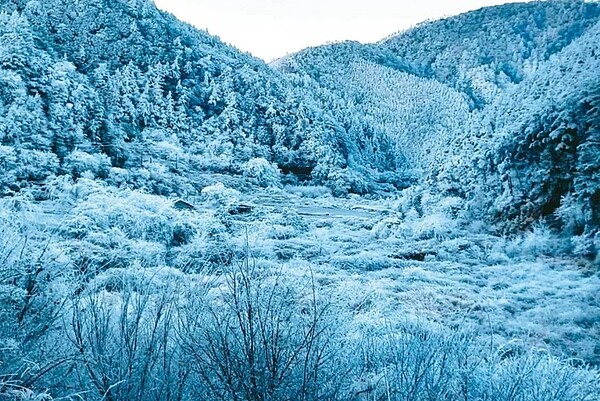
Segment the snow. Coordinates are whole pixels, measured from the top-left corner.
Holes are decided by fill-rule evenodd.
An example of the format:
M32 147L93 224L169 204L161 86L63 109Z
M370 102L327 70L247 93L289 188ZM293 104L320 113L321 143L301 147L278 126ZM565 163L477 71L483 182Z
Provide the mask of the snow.
M412 221L395 208L402 200L337 199L326 196L321 198L303 197L273 187L236 195L241 202L253 202L251 215L230 215L226 212L233 202L229 196L220 203L211 194L235 193L220 183L205 190L207 195L194 204L196 211L176 211L160 198L136 193L79 191L84 195L73 210L63 209L64 217L56 219L55 210L43 202L37 206L37 219L39 225L62 224L65 234L77 230L77 237L62 245L78 253L87 248L105 254L104 247L115 241L120 244L111 258L138 261L146 268L174 269L180 263L205 267L216 261L225 263L241 251L248 249L258 266L276 266L292 279L313 272L327 294L349 311L361 309L354 318L356 326L374 328L390 322L399 322L409 316L452 327L471 327L484 344L492 335L498 344L518 339L526 344L551 350L556 355L592 360L597 357L594 349L599 333L592 328L600 310L600 277L572 260L545 256L543 247L532 247L528 238L511 240L457 229L461 224L448 217L426 216ZM170 235L181 223L189 226L189 244L174 249L169 242ZM546 233L545 242L552 243L550 234ZM47 219L44 210L52 210Z

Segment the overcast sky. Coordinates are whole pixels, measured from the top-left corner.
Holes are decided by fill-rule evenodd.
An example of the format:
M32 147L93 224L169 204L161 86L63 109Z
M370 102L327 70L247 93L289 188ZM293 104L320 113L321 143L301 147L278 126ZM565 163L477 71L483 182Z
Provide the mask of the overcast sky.
M451 15L492 5L518 1L516 0L154 0L157 6L198 27L206 29L212 34L242 50L269 61L304 48L338 40L357 40L364 43L377 41L395 32L402 30L422 21Z

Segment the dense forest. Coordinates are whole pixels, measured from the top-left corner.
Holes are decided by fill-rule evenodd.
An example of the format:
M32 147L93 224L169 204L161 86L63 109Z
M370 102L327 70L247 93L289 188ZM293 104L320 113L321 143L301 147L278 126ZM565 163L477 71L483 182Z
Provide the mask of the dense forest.
M159 11L148 1L124 2L116 1L96 1L2 2L2 108L2 137L4 168L2 191L15 191L33 181L42 181L53 175L72 174L75 178L86 171L104 180L114 180L120 169L126 170L128 184L162 194L199 191L203 185L194 181L194 170L239 173L244 162L260 157L275 163L281 168L312 170L319 166L326 177L328 170L345 167L344 137L334 121L323 115L309 95L296 88L261 62L231 48L204 32L198 31Z
M426 22L375 43L342 42L307 49L267 64L157 9L151 0L5 0L0 3L0 400L171 401L206 400L239 401L424 401L600 401L600 4L595 1L537 1L486 8L446 19Z
M598 75L600 56L598 51L600 7L597 2L562 2L558 1L493 7L444 20L425 23L373 45L363 45L353 42L334 44L303 51L275 62L274 67L294 77L310 77L326 95L318 97L327 108L331 101L326 96L331 96L351 110L343 109L338 117L343 123L367 152L372 148L363 141L387 144L401 161L399 166L452 196L457 195L466 200L468 209L483 219L492 218L501 231L514 232L541 220L561 231L590 237L589 248L598 248L597 240L592 240L600 224L598 180Z

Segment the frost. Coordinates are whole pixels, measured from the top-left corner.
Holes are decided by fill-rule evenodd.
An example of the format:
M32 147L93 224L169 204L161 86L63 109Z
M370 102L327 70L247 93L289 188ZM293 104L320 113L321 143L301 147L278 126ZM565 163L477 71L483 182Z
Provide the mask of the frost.
M597 400L598 378L598 262L600 257L599 90L600 6L594 2L535 2L505 5L420 25L378 43L339 42L300 51L269 66L157 10L151 1L1 1L0 5L0 399L165 400L392 400Z

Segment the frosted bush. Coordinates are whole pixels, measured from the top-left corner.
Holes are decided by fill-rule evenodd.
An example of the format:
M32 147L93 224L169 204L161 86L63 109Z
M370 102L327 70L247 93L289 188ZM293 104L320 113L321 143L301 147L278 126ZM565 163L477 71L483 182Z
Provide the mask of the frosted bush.
M319 292L312 280L290 280L277 272L260 269L252 263L237 263L225 271L221 285L214 289L205 297L190 297L190 304L183 314L180 341L183 353L189 357L198 398L209 400L238 400L242 401L271 400L289 401L298 400L342 400L339 382L347 380L347 376L338 374L345 363L340 351L341 345L337 332L341 326L335 310Z
M17 171L17 177L22 180L41 181L54 174L59 170L60 163L58 157L54 154L49 152L34 150L23 150L19 156L20 167Z
M175 266L186 272L198 272L206 268L214 268L219 266L228 265L232 260L234 252L227 243L227 229L218 218L211 216L204 216L201 223L195 226L196 229L194 237L188 243L172 250L174 257L172 263Z
M564 251L566 243L562 241L552 233L548 227L541 225L535 225L532 230L513 240L508 243L506 253L512 257L530 257L551 256L555 256Z
M152 242L141 240L136 240L134 241L130 241L127 248L128 253L130 253L134 259L140 262L142 266L157 266L164 265L166 262L167 249L165 244L157 244L156 242Z
M555 211L556 216L560 218L564 225L564 231L571 233L581 233L586 224L586 217L582 205L577 203L577 201L573 195L569 194L561 199L561 206Z
M208 186L202 189L201 194L204 199L212 203L216 206L230 206L239 203L240 197L240 192L234 189L228 188L221 182Z
M573 251L572 244L568 238L562 237L547 226L540 224L522 236L522 240L520 244L521 248L521 252L523 256L554 257L562 255L566 255Z
M399 229L402 223L400 219L392 216L393 217L387 217L381 220L375 224L371 230L373 236L378 239L386 239L391 237L395 237L398 235Z
M67 202L69 198L68 194L71 194L73 189L74 184L73 178L69 175L59 175L61 176L54 177L46 181L46 186L49 198L54 200L57 199L62 202Z
M111 167L111 162L109 157L103 154L90 154L86 152L76 150L65 158L63 166L67 171L77 177L82 175L86 172L92 173L94 177L103 177L107 175Z
M139 292L154 293L174 285L182 281L184 274L180 270L160 265L149 267L144 266L136 261L135 261L125 268L119 269L108 269L102 272L92 279L88 285L88 290L98 291L96 292L107 291L114 292L126 290L131 290Z
M51 395L46 392L37 393L27 388L21 387L21 386L9 383L5 384L0 379L0 398L1 398L7 401L52 401L53 399ZM4 392L3 389L6 387L7 388Z
M493 243L486 248L487 263L492 264L507 264L511 262L511 258L506 254L506 244L507 240L504 238L494 238Z
M332 192L335 196L343 196L352 193L361 195L366 194L371 190L371 184L367 178L362 174L356 171L347 168L345 169L338 169L329 173L327 179L328 180L327 185L331 188Z
M405 214L411 213L410 219L417 219L422 212L422 200L423 190L418 186L413 186L402 191L399 198L397 207L399 211Z
M9 165L14 164L17 162L17 157L15 151L13 147L9 146L0 145L0 163L1 161L0 166L5 166Z
M109 170L109 174L108 178L110 183L114 184L119 185L123 184L127 182L129 178L129 174L128 170L116 167L114 167Z
M456 197L448 197L441 200L439 204L439 207L443 213L444 213L448 216L456 216L460 210L464 208L464 202L462 198Z
M76 181L74 185L70 187L70 194L73 198L82 200L87 198L93 194L101 194L99 193L108 194L109 191L105 185L98 181L92 180L85 178L81 178Z
M17 159L15 151L13 147L6 146L0 145L0 189L2 189L14 185L15 177L15 169L17 165Z
M204 271L212 271L219 270L225 266L229 266L235 258L235 251L225 244L220 239L201 236L197 236L191 243L177 250L176 255L172 263L177 268L187 273L196 273Z
M19 310L19 306L23 305L24 301L26 299L27 295L26 291L13 285L0 284L0 342L8 341L3 337L9 334L16 324L17 317ZM1 273L7 273L4 271L0 270Z
M414 225L414 232L415 236L422 239L435 238L447 238L452 237L458 228L456 222L445 215L440 213L436 214L428 215L418 221L413 223Z
M173 157L175 155L180 158L184 153L180 146L172 143L173 142L177 143L178 139L174 136L171 136L170 141L160 141L155 144L155 148L160 156L164 158L169 157Z
M368 395L368 399L384 399L390 401L413 400L550 400L554 401L597 400L599 376L597 371L573 367L542 352L502 349L486 351L480 351L470 335L457 331L451 331L419 323L407 323L398 327L392 327L367 336L368 342L363 336L354 363L358 365L355 372L360 372L355 381L354 393Z
M596 236L590 235L586 235L574 236L570 238L570 241L573 249L572 250L573 255L580 257L591 259L595 257L598 252L598 239L599 235L597 233Z
M254 158L245 163L242 170L244 177L254 184L262 187L277 186L281 186L281 173L277 165L270 163L265 158Z
M302 217L293 209L287 209L282 213L269 216L269 230L268 234L270 238L277 239L288 239L296 237L302 233L307 232L308 226Z
M193 234L193 226L197 224L197 216L190 213L175 210L171 201L165 198L129 190L121 191L99 188L94 192L90 192L94 189L86 186L85 197L72 212L72 216L66 222L65 231L78 238L82 238L89 235L108 232L112 229L117 228L125 234L128 240L139 240L151 242L157 242L166 246L180 244L187 241Z
M596 259L595 261L597 265L600 264L600 232L596 232L592 238L592 242L594 251L596 255Z

